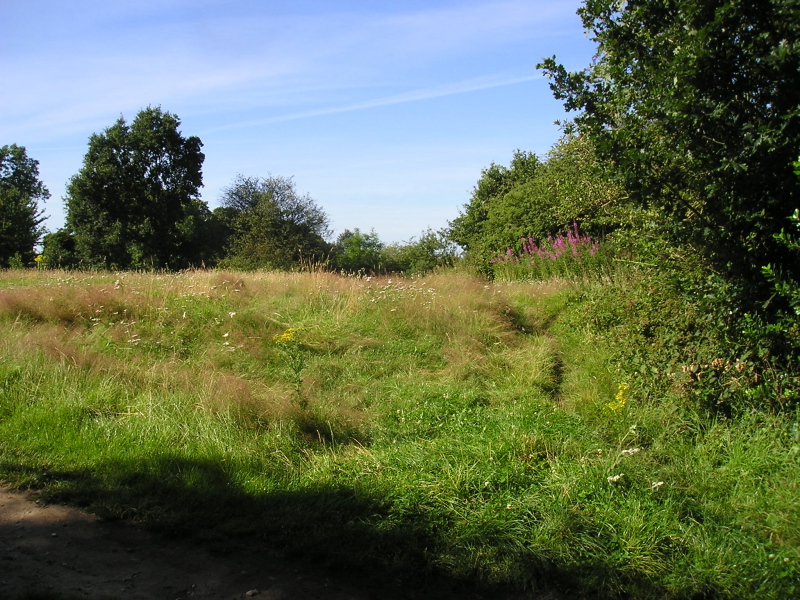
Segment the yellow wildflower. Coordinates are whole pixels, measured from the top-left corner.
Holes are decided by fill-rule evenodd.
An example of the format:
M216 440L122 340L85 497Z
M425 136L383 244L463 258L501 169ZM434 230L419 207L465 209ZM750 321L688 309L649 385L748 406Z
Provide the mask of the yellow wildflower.
M279 345L286 345L292 343L294 339L295 335L300 328L287 328L284 332L280 334L276 334L273 338L274 342Z
M620 410L625 407L627 400L625 394L629 387L626 383L619 384L617 393L616 393L613 401L605 405L607 409L611 410L613 412Z

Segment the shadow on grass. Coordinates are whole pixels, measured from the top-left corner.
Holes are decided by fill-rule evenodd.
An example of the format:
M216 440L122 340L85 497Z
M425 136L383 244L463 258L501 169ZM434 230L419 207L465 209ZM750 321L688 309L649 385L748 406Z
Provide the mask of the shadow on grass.
M248 547L331 574L346 573L348 579L361 582L366 590L380 590L381 598L548 598L582 598L573 587L577 573L567 573L530 556L530 572L535 574L536 590L525 592L511 587L485 584L474 574L456 578L444 573L431 560L444 534L421 514L402 523L392 522L387 499L352 488L324 486L293 491L270 491L258 494L245 493L229 476L220 463L164 456L145 463L112 462L92 471L56 472L0 462L0 474L13 482L39 491L41 499L81 507L102 517L132 521L171 538L189 539L222 554Z

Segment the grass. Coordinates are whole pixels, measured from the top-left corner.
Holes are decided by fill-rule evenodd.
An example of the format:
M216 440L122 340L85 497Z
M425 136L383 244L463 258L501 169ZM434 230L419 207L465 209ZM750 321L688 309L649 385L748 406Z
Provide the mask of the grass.
M726 421L709 417L685 398L679 385L664 390L618 366L616 330L591 311L626 291L626 278L588 283L579 280L494 284L452 272L420 279L344 278L329 274L191 272L172 275L8 271L0 277L0 478L19 486L40 489L45 497L78 504L106 517L132 519L171 535L189 535L223 546L244 536L284 553L410 581L434 574L498 589L561 590L605 598L787 598L797 594L800 553L800 433L796 415L751 412ZM290 350L275 338L295 327Z

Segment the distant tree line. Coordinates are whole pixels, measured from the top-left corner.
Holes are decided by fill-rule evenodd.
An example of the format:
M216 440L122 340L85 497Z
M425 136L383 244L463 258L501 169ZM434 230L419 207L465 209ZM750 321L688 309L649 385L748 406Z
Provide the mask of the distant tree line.
M70 179L65 198L66 216L64 228L51 233L45 232L40 204L50 196L38 176L38 162L28 157L24 148L15 145L0 147L0 267L31 265L36 244L43 243L39 266L68 269L175 270L200 266L247 270L322 267L350 273L408 272L420 273L454 262L456 247L441 234L428 231L404 244L383 245L374 232L346 231L332 243L329 217L313 198L299 193L292 178L276 176L254 177L239 175L221 192L220 206L212 211L199 197L204 157L200 138L181 134L179 117L155 106L141 110L130 124L122 116L111 127L91 136L81 170Z

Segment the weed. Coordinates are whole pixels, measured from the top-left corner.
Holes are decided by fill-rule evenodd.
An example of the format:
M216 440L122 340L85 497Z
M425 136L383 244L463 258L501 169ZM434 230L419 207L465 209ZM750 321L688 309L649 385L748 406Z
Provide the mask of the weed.
M496 278L515 281L526 280L546 280L552 277L576 277L592 275L603 272L610 260L601 249L599 243L580 233L577 223L573 223L573 227L564 234L552 236L540 243L532 238L521 238L520 243L521 249L517 252L509 248L502 254L490 261Z
M273 341L280 352L284 360L292 375L293 385L296 394L301 408L307 408L307 401L303 399L301 393L302 381L302 373L306 363L306 355L304 349L300 343L298 334L302 328L288 328L282 333L273 336Z

